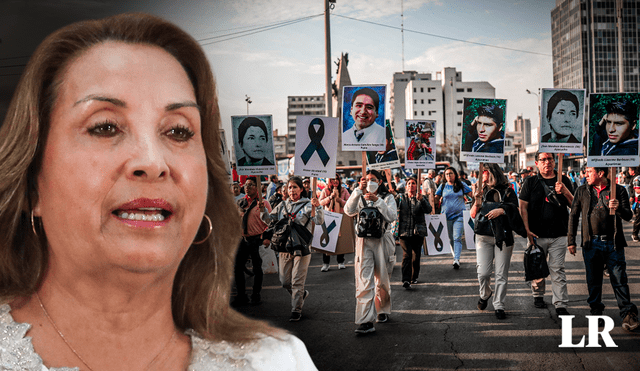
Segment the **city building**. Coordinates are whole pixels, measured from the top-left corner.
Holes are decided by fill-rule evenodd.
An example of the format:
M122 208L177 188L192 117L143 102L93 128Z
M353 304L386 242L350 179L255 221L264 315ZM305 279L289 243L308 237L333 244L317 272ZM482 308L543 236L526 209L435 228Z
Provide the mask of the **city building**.
M638 29L640 25L640 1L636 0L601 1L589 0L556 0L556 6L551 13L552 48L553 52L553 79L555 88L584 88L589 93L623 92L638 92L640 87L639 54L640 41ZM620 61L619 50L623 56ZM622 76L623 84L619 81Z
M323 94L319 96L288 96L287 119L288 123L287 128L286 154L293 156L295 152L296 124L297 116L326 116L325 98Z
M278 135L278 129L273 131L273 139L274 149L276 160L284 159L288 157L287 148L287 141L288 135Z

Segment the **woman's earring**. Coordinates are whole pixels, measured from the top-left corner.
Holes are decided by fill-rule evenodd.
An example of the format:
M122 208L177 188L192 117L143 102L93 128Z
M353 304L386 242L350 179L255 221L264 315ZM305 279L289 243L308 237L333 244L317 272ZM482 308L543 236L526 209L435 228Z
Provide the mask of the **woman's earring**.
M38 237L38 234L35 227L35 222L34 217L33 210L31 210L30 217L33 234L37 236L35 237Z
M194 241L192 244L198 245L204 243L210 236L212 232L213 226L212 228L212 223L209 217L205 214L204 215L204 219L205 217L208 222L209 226L209 229L206 237L203 239L199 241Z

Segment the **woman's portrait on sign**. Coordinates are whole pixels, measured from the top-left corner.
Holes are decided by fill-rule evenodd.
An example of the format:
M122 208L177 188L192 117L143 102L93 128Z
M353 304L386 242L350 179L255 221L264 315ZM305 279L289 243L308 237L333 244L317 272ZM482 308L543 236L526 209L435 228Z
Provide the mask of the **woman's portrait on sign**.
M584 111L584 102L585 90L563 90L543 89L542 93L541 116L542 120L541 135L541 143L581 143L581 139L583 135Z
M271 166L275 164L275 160L271 127L271 116L232 116L232 122L234 133L235 150L238 167L265 166Z

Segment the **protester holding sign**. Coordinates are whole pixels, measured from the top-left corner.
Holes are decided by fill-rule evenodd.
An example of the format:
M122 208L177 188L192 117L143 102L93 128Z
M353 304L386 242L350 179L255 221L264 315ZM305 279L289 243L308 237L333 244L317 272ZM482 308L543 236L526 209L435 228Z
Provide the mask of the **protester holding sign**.
M293 252L279 250L279 277L283 286L291 295L292 311L290 321L299 321L302 317L301 313L304 302L309 293L304 287L311 258L309 246L310 239L307 245L300 245L301 249ZM292 218L294 222L303 226L312 233L313 229L312 221L320 225L323 221L323 211L317 199L310 199L306 197L301 178L293 176L287 183L289 198L281 203L270 213L262 213L263 220L268 223L278 221L285 218ZM315 207L315 217L312 216L312 207Z
M517 231L522 237L527 236L518 211L518 200L502 170L496 163L484 164L485 170L482 174L484 187L474 192L475 203L469 212L474 219L476 238L477 267L480 296L477 306L480 311L486 309L489 299L493 294L490 287L492 271L495 263L495 294L493 302L496 317L501 320L506 318L504 302L506 298L509 268L514 245L513 229ZM517 219L520 222L516 229Z
M417 179L412 176L407 178L406 185L406 193L401 193L396 196L396 202L398 210L398 217L399 221L398 230L399 242L403 250L402 271L403 288L410 289L412 284L418 283L417 279L420 271L420 258L425 235L427 230L424 215L431 213L432 208L428 201L421 193L417 192Z
M320 204L326 210L334 212L341 213L345 204L349 197L349 192L343 187L341 185L340 179L336 176L328 181L327 187L324 188L320 195L319 200ZM330 256L326 254L323 254L323 265L321 269L322 273L328 271L330 267ZM337 255L338 269L345 269L346 267L344 263L345 259L344 254Z
M355 261L356 289L356 314L355 323L360 326L354 331L358 333L370 333L375 331L373 321L386 322L391 311L390 290L390 276L391 262L395 263L395 243L390 227L397 217L397 210L394 198L384 185L382 175L377 170L368 170L366 177L361 178L359 186L350 196L345 206L344 212L349 216L358 216ZM361 212L366 209L366 213Z

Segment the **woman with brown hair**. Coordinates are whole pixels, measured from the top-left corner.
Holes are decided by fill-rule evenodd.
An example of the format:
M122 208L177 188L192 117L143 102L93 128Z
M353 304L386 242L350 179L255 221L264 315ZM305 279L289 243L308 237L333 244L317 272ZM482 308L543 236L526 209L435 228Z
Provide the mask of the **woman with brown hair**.
M303 344L296 338L263 323L246 318L229 308L230 277L241 224L236 214L215 212L234 209L219 148L220 119L214 79L203 51L194 39L172 24L155 17L139 14L126 14L100 20L76 23L51 34L34 52L14 96L0 134L0 298L0 358L15 357L12 366L33 369L77 367L82 370L103 369L210 369L214 367L248 369L315 369Z

